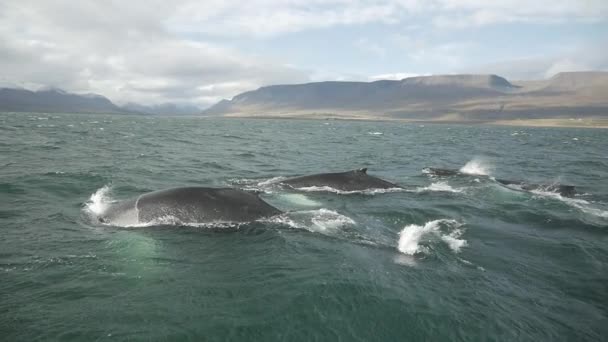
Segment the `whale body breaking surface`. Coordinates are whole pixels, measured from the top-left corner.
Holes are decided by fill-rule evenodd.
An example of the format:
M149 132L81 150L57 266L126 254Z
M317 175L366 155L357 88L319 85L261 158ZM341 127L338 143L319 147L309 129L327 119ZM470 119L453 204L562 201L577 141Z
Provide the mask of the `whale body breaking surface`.
M182 223L249 222L281 214L282 211L265 202L256 194L234 188L181 187L147 193L135 198L113 204L99 216L99 220L104 223L116 225L121 225L125 223L138 224L162 221L168 218Z
M367 168L359 169L345 172L333 173L323 173L311 175L292 178L281 181L281 183L296 189L311 187L327 187L342 191L362 191L372 189L397 189L401 188L400 186L373 176L367 175Z

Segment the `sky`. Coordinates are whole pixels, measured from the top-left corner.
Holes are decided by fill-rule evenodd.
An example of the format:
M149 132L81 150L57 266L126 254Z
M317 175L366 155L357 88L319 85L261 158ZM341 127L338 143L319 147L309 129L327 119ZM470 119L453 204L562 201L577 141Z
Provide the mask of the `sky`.
M102 94L118 104L133 102L149 105L164 103L194 104L202 108L260 86L318 81L368 81L438 74L481 73L497 74L510 80L543 79L564 71L608 70L608 0L396 0L392 1L340 0L250 0L158 1L154 0L104 1L42 0L1 0L0 5L0 87L20 87L28 89L59 88L70 92Z

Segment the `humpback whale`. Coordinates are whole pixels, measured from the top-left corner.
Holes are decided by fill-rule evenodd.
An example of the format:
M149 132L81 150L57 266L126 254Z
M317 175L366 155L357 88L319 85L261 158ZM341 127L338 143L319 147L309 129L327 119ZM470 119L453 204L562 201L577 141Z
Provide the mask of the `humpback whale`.
M446 169L438 168L426 167L422 169L422 173L429 174L439 176L451 176L463 174L458 170Z
M513 181L501 179L496 179L497 182L515 190L532 191L536 190L539 191L553 192L557 193L562 196L567 197L573 197L576 193L575 186L555 183L553 184L538 184L528 183L520 181Z
M146 193L135 198L112 205L100 215L100 222L119 225L126 221L130 224L147 223L168 218L184 223L238 222L248 222L280 214L280 210L263 201L258 195L241 190L229 188L181 187Z
M494 180L500 184L514 190L528 191L541 191L554 192L566 197L573 197L576 193L575 186L555 183L551 184L539 184L529 183L522 181L516 181L501 179L495 179L491 177L483 175L473 175L477 177L487 177ZM437 168L425 167L422 171L427 174L438 176L455 176L460 175L464 176L469 175L458 170Z
M298 177L281 181L281 183L289 186L293 188L316 187L324 186L343 191L361 191L371 189L380 189L401 188L400 186L367 174L367 168L359 169L345 172L333 173L324 173Z

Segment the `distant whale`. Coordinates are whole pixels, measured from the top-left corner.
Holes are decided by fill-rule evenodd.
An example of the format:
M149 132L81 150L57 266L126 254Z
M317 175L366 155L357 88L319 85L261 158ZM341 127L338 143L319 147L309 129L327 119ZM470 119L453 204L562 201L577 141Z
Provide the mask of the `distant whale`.
M298 177L285 180L280 182L293 188L318 187L328 187L342 191L360 191L372 189L380 189L401 188L400 186L367 174L367 168L364 168L355 170L337 173L324 173Z
M460 171L451 169L433 168L431 167L426 167L422 169L422 173L429 174L439 176L452 176L462 174Z
M164 219L178 220L183 223L239 222L249 222L276 215L281 214L280 210L263 201L258 195L241 190L229 188L181 187L147 193L140 196L111 206L100 215L100 222L120 225L120 222L141 223L146 223Z
M499 183L505 185L511 189L517 190L528 191L541 191L558 193L562 196L567 197L574 197L576 193L575 186L571 185L557 184L559 183L551 184L536 184L528 183L521 181L514 181L499 179L495 179Z
M575 186L555 183L553 184L539 184L529 183L522 181L514 181L502 179L494 179L497 182L508 187L509 188L514 190L529 191L541 191L554 192L566 197L573 197L576 193ZM446 176L469 175L458 170L437 168L425 167L422 171L427 174L438 176ZM473 175L477 177L484 177L493 178L483 175Z

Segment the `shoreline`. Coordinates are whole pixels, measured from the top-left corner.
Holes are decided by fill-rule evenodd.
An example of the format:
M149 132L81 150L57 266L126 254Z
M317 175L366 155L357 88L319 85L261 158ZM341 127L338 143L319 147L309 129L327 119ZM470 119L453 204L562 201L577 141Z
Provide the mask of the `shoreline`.
M262 116L252 115L228 115L219 117L231 119L261 119L274 120L278 119L289 120L307 120L330 121L359 121L382 122L396 122L418 124L437 124L460 125L492 125L501 126L524 127L568 128L579 128L608 129L608 118L585 118L571 119L553 118L531 119L491 120L422 120L402 118L381 117L360 115L362 116L341 116L337 115L325 116L321 115L313 117L308 115L298 116L267 115Z

